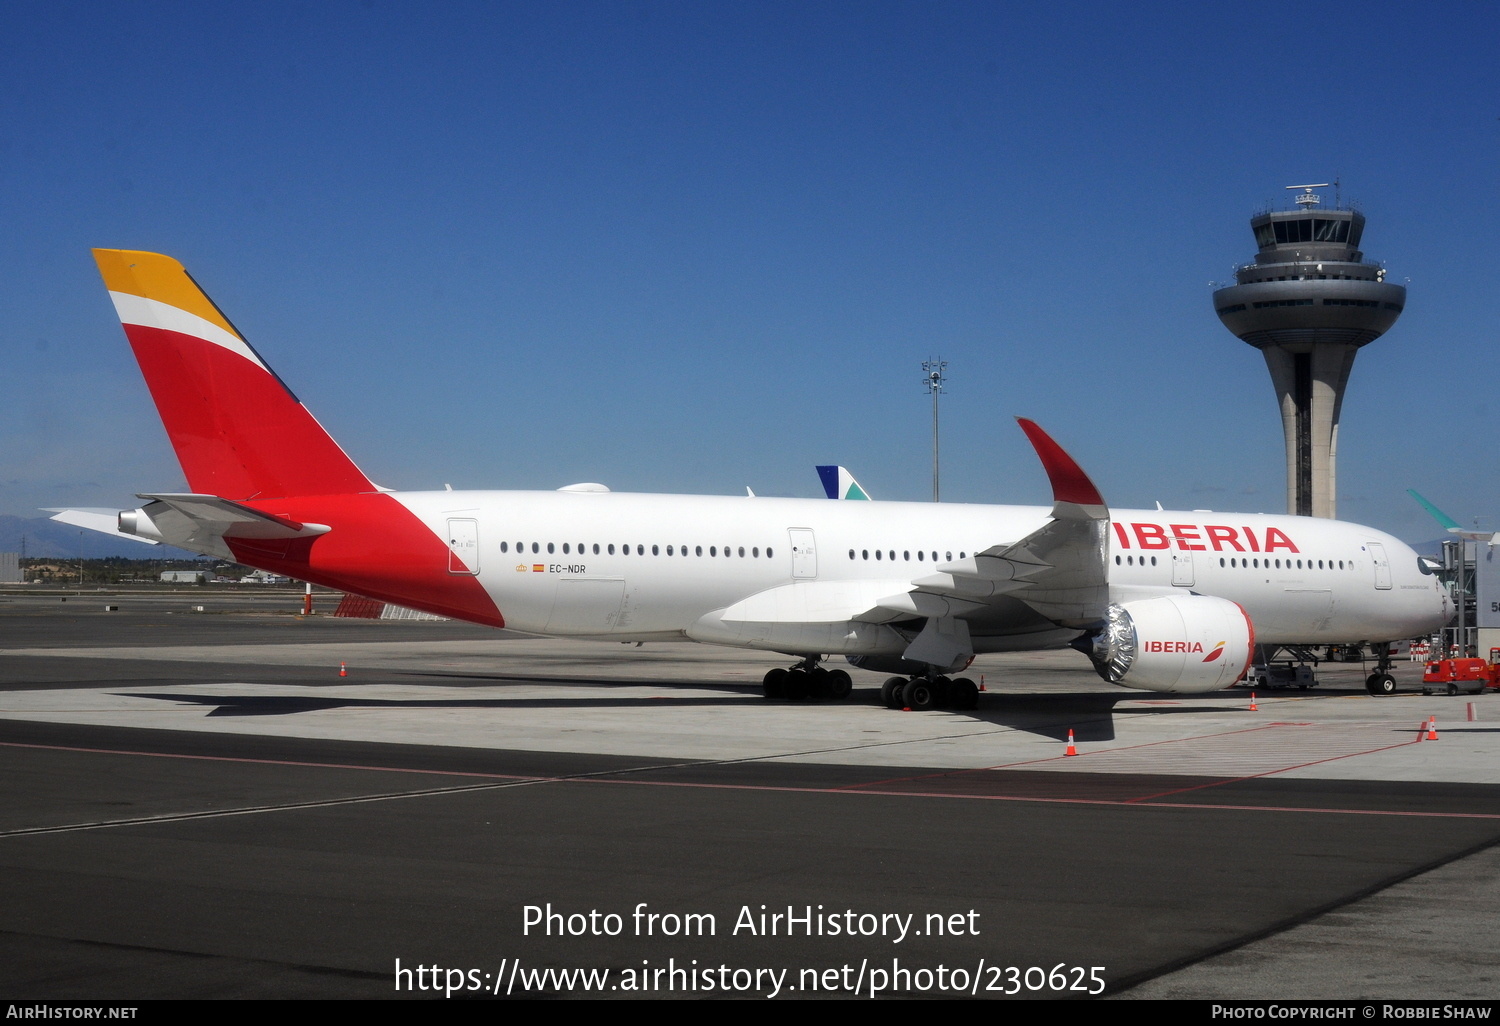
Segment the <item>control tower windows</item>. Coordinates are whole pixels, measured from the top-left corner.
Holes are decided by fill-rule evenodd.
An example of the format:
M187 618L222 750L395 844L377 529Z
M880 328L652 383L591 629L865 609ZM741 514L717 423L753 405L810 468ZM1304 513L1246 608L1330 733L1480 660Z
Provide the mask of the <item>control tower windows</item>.
M1347 242L1350 222L1342 219L1313 219L1313 241L1343 243Z
M1256 230L1257 243L1263 248L1267 244L1264 240L1269 227L1271 238L1278 244L1289 244L1313 242L1348 244L1351 224L1349 220L1326 218L1300 218L1287 220L1277 220Z

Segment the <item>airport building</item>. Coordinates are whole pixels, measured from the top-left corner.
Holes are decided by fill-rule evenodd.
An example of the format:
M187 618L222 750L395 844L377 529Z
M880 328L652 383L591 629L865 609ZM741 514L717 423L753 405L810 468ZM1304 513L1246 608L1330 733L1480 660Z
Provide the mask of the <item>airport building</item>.
M1250 219L1258 250L1254 262L1236 268L1236 284L1214 291L1214 308L1226 328L1264 354L1280 404L1286 447L1289 514L1336 517L1336 459L1339 416L1345 388L1357 350L1380 336L1393 325L1405 306L1406 288L1387 282L1383 266L1365 259L1360 247L1366 217L1336 201L1332 208L1323 207L1317 185L1288 187L1301 190L1294 209L1261 211Z

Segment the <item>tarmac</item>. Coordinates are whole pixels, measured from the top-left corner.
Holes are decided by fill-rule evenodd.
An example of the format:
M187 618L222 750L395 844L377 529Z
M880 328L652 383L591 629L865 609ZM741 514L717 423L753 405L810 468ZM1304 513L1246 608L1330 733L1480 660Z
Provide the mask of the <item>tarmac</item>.
M790 997L908 996L1440 1000L1500 998L1500 698L1419 694L1420 664L1397 663L1398 695L1367 696L1359 664L1321 665L1318 689L1255 694L1162 695L1109 686L1071 650L980 657L967 673L986 687L975 712L886 710L877 699L882 676L852 670L857 690L844 702L765 701L758 682L775 657L703 646L544 640L455 623L295 617L301 595L188 587L104 593L11 588L0 604L0 995L16 998L591 996Z

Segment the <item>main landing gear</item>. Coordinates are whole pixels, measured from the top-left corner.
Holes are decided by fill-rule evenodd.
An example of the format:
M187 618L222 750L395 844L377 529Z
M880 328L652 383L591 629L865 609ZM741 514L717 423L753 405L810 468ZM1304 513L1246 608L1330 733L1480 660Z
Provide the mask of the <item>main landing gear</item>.
M1366 689L1369 694L1377 696L1388 696L1396 693L1396 682L1390 671L1392 659L1389 644L1377 644L1372 646L1377 656L1377 670L1366 679Z
M790 668L774 668L766 673L763 679L763 692L766 699L781 698L793 700L845 699L852 690L852 680L849 674L841 669L829 670L818 665L819 657L809 657Z
M891 677L881 688L881 699L887 707L893 709L927 710L937 708L949 708L965 710L975 709L978 705L978 686L969 678L950 679L944 676L911 678Z

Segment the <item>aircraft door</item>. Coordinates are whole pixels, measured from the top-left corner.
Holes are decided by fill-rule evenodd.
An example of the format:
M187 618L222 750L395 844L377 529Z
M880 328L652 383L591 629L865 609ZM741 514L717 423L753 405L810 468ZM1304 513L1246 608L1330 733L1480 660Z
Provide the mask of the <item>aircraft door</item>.
M1182 587L1193 587L1195 579L1192 553L1188 551L1173 552L1173 574L1172 585Z
M1390 590L1392 586L1392 578L1389 560L1385 551L1383 544L1370 542L1365 545L1371 555L1374 569L1375 581L1375 589L1380 590Z
M817 577L817 565L814 533L811 529L791 528L789 532L792 555L793 579L811 579Z
M477 519L448 519L447 526L450 552L447 571L454 574L478 575L480 571L477 531Z

